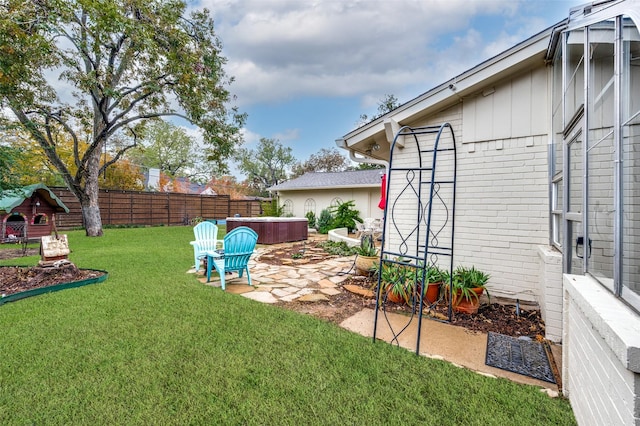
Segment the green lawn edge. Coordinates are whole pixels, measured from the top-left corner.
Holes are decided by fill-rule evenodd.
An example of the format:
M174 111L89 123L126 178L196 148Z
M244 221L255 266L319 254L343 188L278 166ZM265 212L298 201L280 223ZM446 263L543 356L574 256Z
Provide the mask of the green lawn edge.
M109 279L98 286L87 286L39 295L0 307L0 344L4 361L0 365L0 423L5 424L409 424L443 425L544 424L572 425L576 423L567 399L548 397L536 387L485 377L442 361L417 356L411 352L346 331L328 322L279 307L260 303L199 283L192 274L187 274L193 259L191 227L160 227L154 228L106 229L103 237L89 238L81 231L69 231L70 259L80 268L109 270ZM21 263L37 262L37 257L21 259Z

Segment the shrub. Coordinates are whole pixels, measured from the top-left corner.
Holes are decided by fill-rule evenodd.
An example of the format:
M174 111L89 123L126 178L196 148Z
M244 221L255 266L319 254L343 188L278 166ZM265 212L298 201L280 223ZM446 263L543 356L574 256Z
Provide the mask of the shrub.
M270 201L266 201L261 203L262 212L261 216L277 217L281 217L284 212L284 206L279 206L278 200L277 198Z
M334 217L332 225L331 223L331 228L339 228L346 227L351 233L355 228L354 219L362 223L362 220L359 216L359 211L355 209L355 205L353 200L344 202L339 203L331 208L331 212Z
M308 226L311 228L315 228L316 226L316 219L315 215L313 211L308 211L305 215L308 221Z
M332 255L344 256L348 256L353 255L357 253L357 247L350 247L343 241L338 242L334 241L324 241L318 245L323 248L326 252Z
M319 233L323 234L327 234L330 229L333 229L332 222L333 224L334 219L332 215L328 209L323 209L317 221L317 229Z

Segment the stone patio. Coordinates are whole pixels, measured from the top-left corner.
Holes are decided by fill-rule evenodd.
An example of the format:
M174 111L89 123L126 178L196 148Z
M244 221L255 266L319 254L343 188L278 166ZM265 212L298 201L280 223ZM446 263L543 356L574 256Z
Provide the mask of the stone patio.
M256 252L249 263L249 267L253 286L249 286L246 276L239 278L237 272L226 277L226 291L260 302L272 304L279 302L304 301L312 303L318 301L329 301L330 297L344 291L339 284L348 279L353 270L354 256L335 258L316 263L305 263L277 266L255 261L267 252L277 249L278 245L257 246ZM557 385L485 365L485 358L487 337L485 333L470 332L463 328L431 320L422 320L420 355L427 356L445 360L462 367L493 377L503 377L521 383L538 386L551 396L558 396L559 389ZM378 316L378 339L397 344L414 352L417 333L417 322L415 318L409 323L400 340L394 340L393 335L389 330L390 324L400 324L398 329L402 329L407 321L407 316L397 314L387 314ZM368 337L372 336L375 310L366 309L342 322L341 327ZM212 275L212 281L207 284L202 269L196 278L204 284L220 288L220 282L217 275ZM554 345L552 349L556 360L561 360L561 347ZM460 344L460 339L464 339L464 345ZM193 268L188 273L196 273Z

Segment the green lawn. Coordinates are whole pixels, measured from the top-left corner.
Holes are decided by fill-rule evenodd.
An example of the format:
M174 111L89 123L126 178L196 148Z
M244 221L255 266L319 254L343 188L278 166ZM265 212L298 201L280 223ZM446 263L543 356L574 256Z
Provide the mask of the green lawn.
M567 400L549 398L536 388L481 376L437 360L418 357L409 351L354 334L325 321L247 299L201 284L186 272L192 262L191 227L107 229L102 238L86 238L83 231L68 232L72 261L80 267L108 270L109 278L103 283L38 296L0 306L0 424L142 424L146 425L185 424L266 424L325 425L344 424L499 425L553 425L576 424ZM37 256L1 263L29 265L37 263Z

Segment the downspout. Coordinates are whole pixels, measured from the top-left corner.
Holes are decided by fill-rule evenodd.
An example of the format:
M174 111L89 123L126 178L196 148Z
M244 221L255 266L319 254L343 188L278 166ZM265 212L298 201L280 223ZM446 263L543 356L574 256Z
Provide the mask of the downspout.
M346 141L343 139L337 139L336 144L341 148L346 149L349 153L349 158L353 161L357 163L364 163L384 165L385 169L385 173L389 174L388 173L389 162L385 160L378 159L367 157L357 157L355 154L357 153L352 149L348 147Z
M354 150L350 149L349 150L349 155L351 160L358 163L362 163L377 164L385 166L385 173L388 172L389 162L384 160L367 157L356 157L355 152Z

